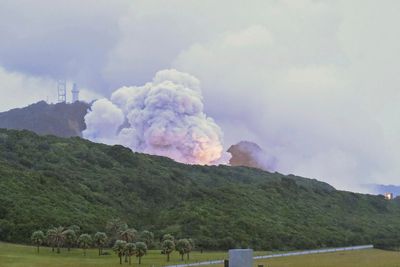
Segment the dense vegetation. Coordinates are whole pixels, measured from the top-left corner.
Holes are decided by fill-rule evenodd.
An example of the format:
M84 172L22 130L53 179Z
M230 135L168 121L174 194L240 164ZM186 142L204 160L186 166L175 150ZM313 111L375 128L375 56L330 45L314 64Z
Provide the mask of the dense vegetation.
M86 128L84 118L90 106L89 104L82 102L77 102L70 104L65 103L49 104L43 101L22 108L18 108L10 110L9 111L0 113L0 128L23 130L30 130L39 134L50 134L62 137L81 136L81 132Z
M387 201L381 196L364 195L336 190L328 184L309 179L266 172L251 168L222 166L193 166L180 164L166 158L134 153L125 147L96 144L76 137L67 139L50 136L40 136L27 131L0 130L0 241L29 242L32 232L62 225L79 225L84 233L92 234L101 229L111 218L120 218L137 229L146 229L153 232L159 240L165 233L172 233L176 238L193 237L198 248L221 249L250 246L257 250L307 248L361 244L370 243L375 240L398 239L400 231L400 200Z

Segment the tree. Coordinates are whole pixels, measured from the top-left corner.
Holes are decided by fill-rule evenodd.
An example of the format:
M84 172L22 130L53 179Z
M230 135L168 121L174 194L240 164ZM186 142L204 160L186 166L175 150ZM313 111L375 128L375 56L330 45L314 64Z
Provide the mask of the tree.
M141 259L147 252L147 247L145 243L143 242L138 242L134 245L136 245L136 258L137 256L139 260L139 264L141 264Z
M102 251L107 241L107 237L106 233L102 232L97 232L94 236L94 242L96 246L98 249L99 255L102 255Z
M169 240L173 241L174 243L175 239L171 234L165 234L162 239L162 241Z
M120 235L119 233L120 240L123 240L127 242L128 243L130 243L134 241L136 237L137 231L135 229L131 228L120 232ZM125 262L128 262L128 258L126 254L125 257Z
M57 253L60 253L60 249L63 245L65 240L65 232L64 234L65 228L61 226L58 227L54 228L54 234L53 239L54 237L54 242L57 248Z
M135 240L137 233L137 231L136 230L132 228L128 228L120 232L119 235L120 240L123 240L127 242L133 242Z
M151 232L146 230L142 232L141 232L140 236L141 240L142 241L146 244L149 249L152 245L154 241L154 234Z
M162 242L162 252L167 255L167 260L169 263L170 259L170 255L175 249L175 243L172 241L168 239L167 239Z
M125 254L126 241L121 240L117 240L114 245L113 250L116 253L120 260L120 264L122 264L122 258Z
M52 247L52 252L54 252L54 247L56 246L55 243L55 237L56 233L55 228L51 228L53 229L49 229L46 234L46 241L48 245Z
M67 246L68 251L70 251L70 248L75 244L77 237L75 231L71 229L68 229L64 231L65 243Z
M190 252L194 250L195 246L193 239L189 238L190 239L187 239L189 243L189 245L188 249L186 253L187 253L187 260L189 260L189 256Z
M131 264L131 256L135 255L136 253L136 245L133 243L127 243L125 247L125 255L128 256L129 260L129 264Z
M186 239L181 239L177 241L176 245L176 249L179 253L181 255L181 259L182 261L184 260L183 258L186 253L190 250L190 242Z
M78 240L78 244L83 250L85 257L86 255L86 249L87 249L91 246L92 242L92 239L90 235L88 234L83 234L79 236Z
M127 224L120 219L119 218L115 218L108 221L106 227L107 233L109 234L110 240L111 242L115 242L119 237L120 232L124 231L129 228L128 227Z
M37 253L39 253L40 244L41 245L43 244L45 240L45 236L43 232L41 231L36 231L32 233L31 239L32 243L37 246Z
M69 230L73 230L74 231L76 236L79 236L80 234L80 230L81 230L79 226L75 225L72 225L68 227Z

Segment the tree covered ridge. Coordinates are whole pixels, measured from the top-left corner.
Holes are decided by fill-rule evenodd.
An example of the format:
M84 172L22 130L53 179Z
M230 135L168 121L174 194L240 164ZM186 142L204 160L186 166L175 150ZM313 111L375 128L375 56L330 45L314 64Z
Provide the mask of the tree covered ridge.
M84 118L87 113L87 111L90 107L90 104L83 102L66 103L48 104L44 101L40 101L23 108L18 108L3 112L0 113L0 128L14 129L19 130L27 129L40 134L50 134L62 137L81 136L81 133L86 127Z
M90 142L77 137L65 139L53 136L40 136L28 131L0 130L0 241L28 242L32 232L38 229L47 229L52 226L77 224L85 232L93 234L112 218L119 217L136 228L151 230L158 238L169 232L178 238L189 236L196 240L197 248L222 249L236 247L252 247L256 249L285 249L364 244L385 239L397 239L400 226L400 200L386 201L383 197L339 191L325 183L291 175L287 176L244 167L214 166L196 166L177 163L167 158L135 153L121 146L109 146Z

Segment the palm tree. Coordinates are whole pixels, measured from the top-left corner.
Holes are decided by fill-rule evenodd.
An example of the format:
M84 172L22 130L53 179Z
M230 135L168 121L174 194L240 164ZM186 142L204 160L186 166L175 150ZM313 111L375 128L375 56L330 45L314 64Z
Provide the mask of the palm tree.
M51 228L53 229L49 229L46 234L46 241L48 245L52 247L52 252L54 252L54 247L56 246L55 241L55 237L56 233L55 228Z
M141 242L142 240L145 244L146 242L146 244L149 249L152 245L154 241L154 234L151 232L146 230L142 232L141 232L140 236Z
M32 233L31 239L32 243L37 246L37 253L39 253L39 248L41 244L45 241L45 236L43 232L44 231L36 231Z
M186 239L181 239L177 241L176 245L176 249L179 253L181 255L181 259L183 262L184 258L184 254L185 254L189 251L190 247L190 244L188 240Z
M129 264L131 264L131 256L135 255L136 253L136 245L133 243L127 243L125 247L125 255L127 255L129 259Z
M53 241L55 245L57 248L57 253L60 253L60 249L64 243L65 239L65 237L64 232L65 228L61 226L54 228L53 236Z
M167 239L162 242L162 252L167 255L167 260L169 263L170 259L170 255L175 249L175 243L172 241L168 239Z
M189 256L190 252L194 250L195 246L193 239L189 238L190 239L187 239L189 243L189 245L188 249L186 253L187 253L187 260L189 260Z
M162 239L162 241L169 240L173 241L174 243L175 239L171 234L165 234Z
M117 240L114 245L113 250L118 256L120 260L120 264L122 264L122 255L123 257L125 253L126 241L121 240Z
M119 235L120 239L125 241L128 242L133 242L135 240L137 233L137 231L136 230L132 228L128 228L120 232Z
M75 232L76 236L79 236L80 234L80 230L81 230L79 226L75 225L72 225L68 227L68 229L73 230Z
M68 229L63 232L65 239L65 243L67 246L69 252L70 250L70 248L75 244L77 237L75 231L71 229Z
M99 252L99 256L102 255L102 251L107 241L107 235L103 232L97 232L94 236L94 242L95 244L98 248Z
M85 257L86 255L86 249L89 248L92 242L92 239L90 235L88 234L82 234L78 239L78 243L79 245L83 250Z
M120 232L119 234L120 240L123 240L127 242L128 243L130 243L134 241L136 237L137 231L135 229L131 228L125 230ZM125 262L128 262L128 258L126 254L125 257Z
M109 233L110 240L111 242L115 242L119 237L119 233L126 230L128 228L127 224L120 219L118 218L114 219L111 219L111 220L107 222L106 228L108 235Z
M141 264L141 259L147 252L147 247L145 243L143 242L138 242L134 245L136 245L136 257L140 258L139 259L139 264Z

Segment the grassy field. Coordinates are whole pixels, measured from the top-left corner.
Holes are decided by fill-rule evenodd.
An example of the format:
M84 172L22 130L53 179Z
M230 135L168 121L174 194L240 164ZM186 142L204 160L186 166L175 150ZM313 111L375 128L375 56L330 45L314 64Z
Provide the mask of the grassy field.
M112 254L110 255L102 256L98 256L96 249L87 250L87 256L83 256L83 253L81 249L73 249L69 252L65 249L59 254L51 252L51 249L45 247L41 247L40 254L37 254L35 248L31 246L26 246L3 243L0 242L0 267L51 267L55 266L60 267L91 267L120 266L118 257L109 249L104 249ZM158 267L166 265L166 256L161 254L160 251L153 250L148 252L148 254L142 258L142 267ZM223 259L227 257L227 253L221 252L206 252L202 254L196 251L190 254L191 262L206 261L216 259ZM171 255L171 260L169 264L176 264L181 263L179 254L175 252ZM137 258L132 258L132 266L139 266L137 263Z
M95 249L88 250L87 256L83 256L81 249L74 249L70 252L63 250L61 254L52 253L49 248L42 247L39 256L36 252L35 248L28 246L17 245L5 243L0 243L0 267L51 267L55 266L60 267L91 267L120 266L117 256L113 254L99 257ZM264 260L255 262L255 266L262 264L266 267L366 267L400 267L400 253L372 249L370 250L344 252L288 257ZM165 256L160 254L160 251L153 250L143 257L141 267L160 267L166 265L166 261ZM221 252L206 252L202 254L198 252L192 252L190 262L194 262L218 259L223 259L227 257L227 253ZM170 264L176 264L181 262L177 253L172 253ZM132 266L139 266L136 258L132 258ZM263 255L268 254L265 252L257 252L256 255ZM203 267L220 267L223 265L211 265Z

